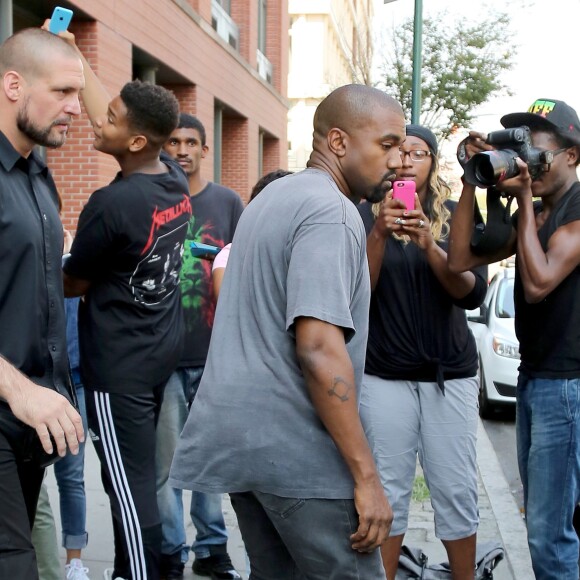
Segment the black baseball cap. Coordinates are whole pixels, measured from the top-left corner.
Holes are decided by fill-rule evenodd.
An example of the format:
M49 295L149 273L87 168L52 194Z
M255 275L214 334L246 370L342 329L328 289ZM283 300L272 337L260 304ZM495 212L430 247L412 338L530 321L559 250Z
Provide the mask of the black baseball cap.
M543 128L551 130L566 141L576 145L580 145L580 121L575 110L563 101L551 99L537 99L529 108L527 113L514 113L506 115L501 118L501 124L506 128L513 128L525 125L532 129L536 128L539 129Z
M406 126L406 136L414 136L419 138L423 140L427 145L431 151L432 154L436 156L438 153L438 147L437 138L430 129L421 125L415 124L410 124Z

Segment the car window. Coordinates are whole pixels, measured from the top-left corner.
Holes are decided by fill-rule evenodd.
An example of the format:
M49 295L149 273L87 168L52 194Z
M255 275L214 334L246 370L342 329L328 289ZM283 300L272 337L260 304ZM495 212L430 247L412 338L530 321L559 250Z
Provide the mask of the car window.
M514 285L514 280L505 278L500 281L498 289L495 307L495 313L498 318L514 318L515 314L513 291Z

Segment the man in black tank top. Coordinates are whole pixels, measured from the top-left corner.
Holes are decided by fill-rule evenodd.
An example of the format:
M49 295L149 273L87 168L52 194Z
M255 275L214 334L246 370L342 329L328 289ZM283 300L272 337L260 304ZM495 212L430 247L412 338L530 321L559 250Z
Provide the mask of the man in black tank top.
M449 258L450 267L456 271L463 271L484 263L492 263L516 253L516 274L514 291L516 332L520 343L521 361L517 392L517 437L519 470L523 484L529 547L536 579L575 580L579 577L578 557L579 541L573 527L574 508L580 500L580 449L577 444L580 434L580 243L580 187L576 169L580 161L580 123L576 111L564 102L551 99L538 99L527 112L507 115L500 119L505 128L525 126L530 127L533 148L550 153L552 162L543 166L539 176L532 180L526 163L517 158L519 174L498 184L497 189L517 200L518 208L512 219L513 228L509 240L502 248L490 255L475 255L470 242L472 236L475 186L466 183L451 226ZM481 134L470 133L464 151L468 159L480 151L492 149ZM533 197L541 198L539 202L532 202Z

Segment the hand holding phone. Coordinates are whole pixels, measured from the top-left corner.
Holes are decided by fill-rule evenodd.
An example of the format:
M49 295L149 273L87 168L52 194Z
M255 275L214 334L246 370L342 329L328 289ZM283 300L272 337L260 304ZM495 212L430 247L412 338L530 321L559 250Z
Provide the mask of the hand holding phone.
M406 207L407 211L412 211L415 207L415 199L416 185L414 181L394 181L393 184L393 199L398 199L404 202Z
M55 7L50 20L49 27L49 31L54 34L67 30L70 23L73 15L73 11L68 9L57 6Z

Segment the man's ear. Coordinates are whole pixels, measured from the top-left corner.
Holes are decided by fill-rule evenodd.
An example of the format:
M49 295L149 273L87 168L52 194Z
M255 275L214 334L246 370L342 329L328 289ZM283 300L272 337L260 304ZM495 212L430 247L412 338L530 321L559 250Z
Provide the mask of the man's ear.
M343 157L346 153L346 149L348 141L348 134L341 129L337 128L333 128L328 131L327 137L327 144L331 152L339 157Z
M22 91L24 83L24 79L18 72L14 71L9 71L4 74L3 79L3 88L6 95L8 99L15 102L20 98Z
M574 146L567 149L566 153L569 165L574 165L574 166L578 165L578 161L580 157L580 146Z
M205 145L202 146L201 157L202 159L205 158L209 150L209 146Z
M135 135L130 138L129 147L129 151L135 153L140 151L144 149L148 142L147 138L143 135Z

